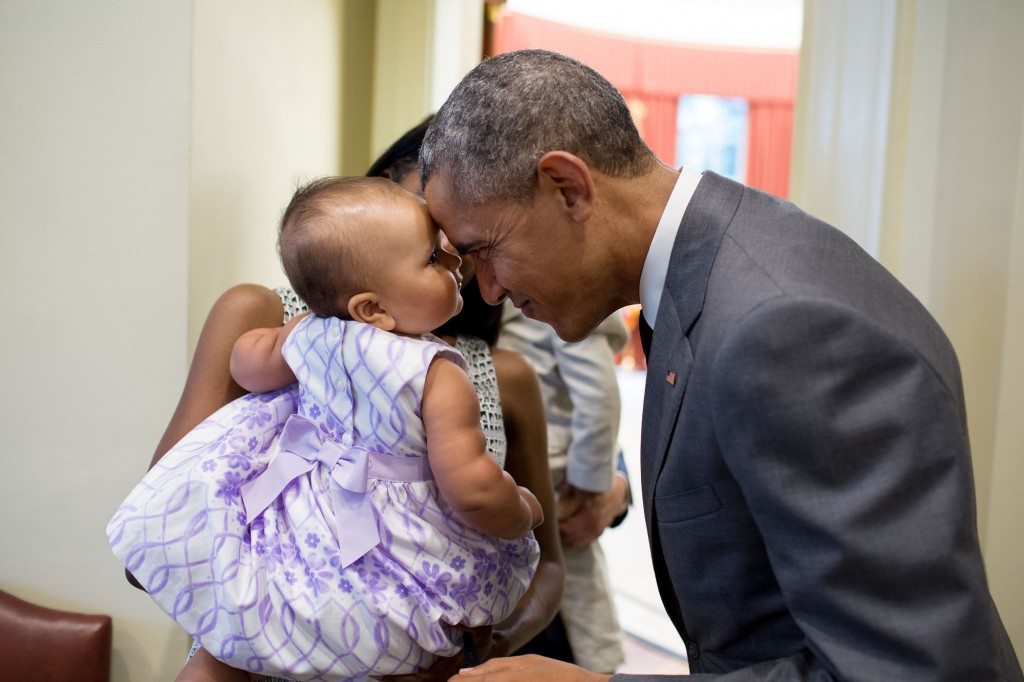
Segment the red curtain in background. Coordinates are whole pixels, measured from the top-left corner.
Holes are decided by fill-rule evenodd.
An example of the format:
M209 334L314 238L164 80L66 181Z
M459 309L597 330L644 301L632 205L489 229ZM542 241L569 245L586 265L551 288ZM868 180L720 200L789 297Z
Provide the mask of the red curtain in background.
M780 197L788 197L788 190L793 124L793 102L750 101L749 115L747 173L747 184Z
M798 54L794 52L685 46L603 34L505 11L494 26L494 54L528 48L543 48L569 55L591 66L614 84L627 99L645 141L664 162L675 165L676 111L680 95L699 94L746 98L749 103L747 184L783 197L788 193L793 114L798 70Z
M678 97L640 93L622 92L623 96L629 106L638 129L645 142L659 158L672 165L675 159L676 123L678 104Z

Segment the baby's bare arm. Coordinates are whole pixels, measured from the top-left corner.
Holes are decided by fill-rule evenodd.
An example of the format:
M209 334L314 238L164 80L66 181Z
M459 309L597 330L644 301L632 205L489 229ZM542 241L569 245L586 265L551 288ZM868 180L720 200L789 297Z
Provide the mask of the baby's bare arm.
M486 534L507 539L520 538L543 521L543 515L539 502L530 491L517 486L511 475L503 471L487 453L479 419L479 405L469 377L451 361L440 358L432 363L426 378L422 408L430 466L442 496L469 525Z
M295 376L285 360L282 352L284 343L290 333L300 319L304 318L305 314L294 317L283 327L254 329L241 336L234 345L230 360L230 369L233 379L246 390L252 392L266 392L282 388L296 382Z

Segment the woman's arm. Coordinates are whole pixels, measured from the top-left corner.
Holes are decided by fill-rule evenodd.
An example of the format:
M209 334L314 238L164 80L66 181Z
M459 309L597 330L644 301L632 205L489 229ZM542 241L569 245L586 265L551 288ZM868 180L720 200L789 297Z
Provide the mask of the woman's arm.
M506 539L516 539L523 536L542 521L542 512L537 500L529 490L517 487L513 477L501 469L486 451L486 442L480 424L480 408L473 385L464 370L449 360L440 357L431 364L426 377L422 402L422 416L425 430L430 467L442 496L466 523L482 533Z
M181 398L150 463L150 469L176 443L197 425L228 402L245 394L245 390L233 381L229 369L229 362L234 344L245 333L256 328L280 326L284 316L284 309L280 298L274 291L258 285L244 284L233 287L220 296L210 311L200 336ZM185 667L178 679L223 680L248 677L246 673L235 670L201 651ZM126 569L126 575L132 584L142 589Z
M279 296L268 288L251 284L243 284L234 287L222 294L209 313L200 336L181 398L150 463L151 468L176 443L192 429L228 402L247 393L230 377L229 362L234 343L245 333L255 328L281 326L284 310Z
M545 520L534 532L540 547L540 560L532 583L509 618L494 627L490 656L506 656L524 645L549 624L559 610L564 580L564 565L558 534L554 497L547 457L546 422L538 379L535 372L519 354L508 350L494 349L493 354L508 446L506 468L520 484L530 489L538 499L544 512Z

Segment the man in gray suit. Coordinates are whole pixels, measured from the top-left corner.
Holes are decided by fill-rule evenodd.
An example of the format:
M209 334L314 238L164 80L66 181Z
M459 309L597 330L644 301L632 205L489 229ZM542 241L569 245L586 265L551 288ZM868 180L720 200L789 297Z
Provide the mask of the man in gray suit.
M541 51L524 51L489 59L468 74L438 113L422 146L420 168L430 211L456 248L474 257L482 293L493 304L507 297L528 316L547 322L566 340L581 339L618 307L642 301L650 344L642 439L642 491L652 553L664 605L686 644L691 670L736 679L1021 679L1021 671L987 587L977 535L970 456L960 376L954 350L931 316L893 277L844 235L789 203L707 172L677 171L660 164L642 142L620 95L598 74L571 59ZM608 679L536 656L494 660L462 674L491 680Z

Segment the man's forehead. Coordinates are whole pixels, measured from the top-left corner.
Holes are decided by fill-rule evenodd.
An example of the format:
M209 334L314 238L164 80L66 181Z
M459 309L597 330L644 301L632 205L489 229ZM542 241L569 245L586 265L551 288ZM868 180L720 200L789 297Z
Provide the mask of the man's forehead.
M459 252L465 254L476 251L486 246L489 242L489 231L484 223L457 218L444 222L438 222L438 225L448 239Z
M451 205L451 194L446 187L442 187L442 182L433 176L423 187L423 196L426 201L428 210L432 218L442 229L446 228L447 224L453 222L454 209Z
M471 205L458 202L447 181L443 178L432 177L426 184L425 193L428 208L433 218L452 244L462 253L468 253L486 246L498 212L495 207L484 205Z

